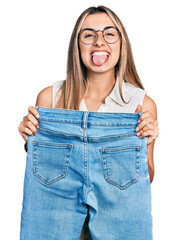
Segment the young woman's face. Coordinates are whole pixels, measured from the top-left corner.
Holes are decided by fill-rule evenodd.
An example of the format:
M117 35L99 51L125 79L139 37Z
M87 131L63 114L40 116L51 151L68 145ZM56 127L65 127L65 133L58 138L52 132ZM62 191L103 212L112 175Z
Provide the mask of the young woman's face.
M110 44L105 41L103 37L102 32L97 32L97 37L93 43L88 45L79 40L79 46L82 60L87 69L87 73L89 71L96 72L100 72L114 71L116 65L119 59L120 55L120 49L121 41L120 37L119 37L117 42ZM88 15L85 19L81 27L81 30L87 28L91 28L95 30L103 30L105 27L116 27L112 20L110 18L106 13L95 13L97 14ZM89 39L93 38L91 34L85 34L83 40L84 41L92 41ZM114 29L110 28L106 34L107 34L108 40L110 35L113 35L111 31L114 31Z

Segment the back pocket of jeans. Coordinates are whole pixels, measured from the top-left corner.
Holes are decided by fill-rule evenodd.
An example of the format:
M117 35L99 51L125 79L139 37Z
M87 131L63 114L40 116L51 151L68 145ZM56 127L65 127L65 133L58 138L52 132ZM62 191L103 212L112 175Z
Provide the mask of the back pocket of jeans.
M33 141L33 174L42 182L47 185L49 185L66 177L69 165L70 158L73 145L71 144L61 143L43 142L37 141Z
M109 148L104 148L100 149L101 154L102 158L104 175L106 181L113 185L114 185L121 189L124 189L132 184L138 182L140 163L140 151L141 147L139 146L123 146L125 147Z

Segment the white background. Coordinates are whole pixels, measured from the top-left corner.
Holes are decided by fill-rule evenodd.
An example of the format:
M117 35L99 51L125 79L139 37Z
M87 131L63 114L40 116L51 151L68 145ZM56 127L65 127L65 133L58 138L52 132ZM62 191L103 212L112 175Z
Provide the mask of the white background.
M0 167L0 216L1 224L0 239L7 240L11 239L15 240L19 239L20 225L20 217L22 205L24 175L26 160L26 154L23 148L24 141L17 130L23 116L27 114L28 106L35 105L37 94L43 89L59 79L65 79L67 54L70 37L75 23L80 14L87 8L91 6L105 5L110 8L119 16L125 27L131 43L136 66L141 80L148 94L155 102L157 106L159 126L159 136L156 141L154 151L155 176L152 185L152 208L154 240L172 239L177 240L176 220L177 212L177 156L176 151L177 147L176 112L177 97L176 88L176 66L177 46L176 25L177 19L175 1L170 0L166 1L159 0L153 1L132 0L102 1L93 0L85 1L63 1L29 0L13 1L5 0L0 2L0 76L1 92L0 96L1 110Z

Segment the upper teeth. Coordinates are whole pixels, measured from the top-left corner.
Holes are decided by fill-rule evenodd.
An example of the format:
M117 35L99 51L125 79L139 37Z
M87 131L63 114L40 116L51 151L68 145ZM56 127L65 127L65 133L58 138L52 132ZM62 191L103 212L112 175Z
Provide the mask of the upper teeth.
M106 52L93 52L92 55L108 55L108 53Z

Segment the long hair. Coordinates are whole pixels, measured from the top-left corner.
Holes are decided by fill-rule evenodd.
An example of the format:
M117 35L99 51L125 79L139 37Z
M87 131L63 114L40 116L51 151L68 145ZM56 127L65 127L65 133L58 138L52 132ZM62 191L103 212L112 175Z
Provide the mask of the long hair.
M77 20L72 33L69 45L67 60L67 64L66 79L63 83L58 92L57 95L61 94L59 99L56 105L57 108L71 109L75 110L79 110L80 103L87 89L88 85L86 73L86 68L82 61L79 48L78 38L78 34L85 19L89 15L99 13L105 13L109 16L120 32L121 42L120 56L118 61L115 67L115 78L119 77L119 90L122 101L127 104L123 98L122 89L122 84L123 80L130 83L139 88L144 89L144 87L140 80L140 79L136 70L131 47L126 31L122 23L116 14L110 9L101 5L97 7L90 7L81 14Z

